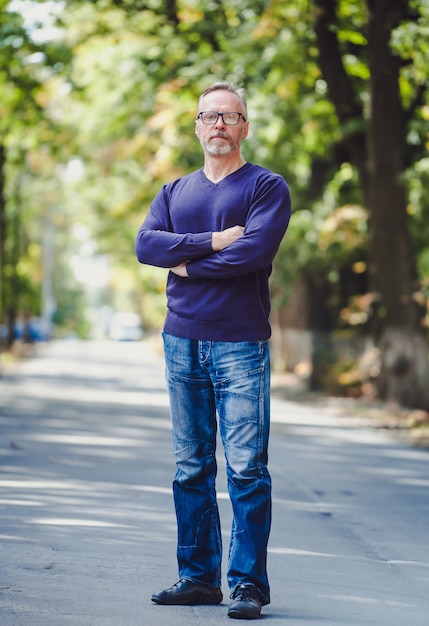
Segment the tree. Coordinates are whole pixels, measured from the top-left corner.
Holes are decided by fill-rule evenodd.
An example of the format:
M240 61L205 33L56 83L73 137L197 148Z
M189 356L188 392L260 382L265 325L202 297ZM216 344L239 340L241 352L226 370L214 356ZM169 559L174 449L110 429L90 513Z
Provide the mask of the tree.
M354 45L353 54L368 67L367 99L362 98L361 84L347 72L345 58L350 52L351 42L344 33L344 1L342 10L336 0L315 0L316 13L315 24L320 67L343 132L343 139L350 161L357 167L364 199L370 215L368 246L371 289L374 297L373 308L373 329L375 340L381 355L381 372L376 381L379 396L410 406L429 406L428 386L429 372L427 337L423 327L424 311L415 298L418 287L417 282L416 259L413 253L407 210L407 192L404 179L404 173L411 157L407 139L409 125L418 108L424 103L425 87L424 83L408 85L414 93L407 103L401 90L403 64L398 51L393 49L392 36L402 23L418 17L417 11L406 0L367 0L366 7L359 5L361 28L358 43ZM343 33L343 42L338 36Z
M59 46L38 46L45 56L38 72L26 59L37 47L25 33L20 46L16 37L0 50L7 96L21 96L3 115L2 138L14 136L16 146L31 128L32 143L29 157L47 158L54 173L76 155L83 168L78 186L61 199L61 206L88 225L99 252L107 254L114 264L135 271L130 261L135 233L156 191L166 181L185 174L201 164L201 152L193 133L196 97L213 79L227 79L243 83L249 94L251 133L244 146L245 157L285 175L293 191L294 215L273 272L274 308L281 310L293 291L294 279L312 295L309 318L313 330L333 331L345 324L344 309L368 290L368 274L372 299L371 331L381 352L382 371L377 380L379 395L413 405L426 402L427 348L422 309L416 301L416 280L429 273L427 247L429 202L425 198L424 138L428 128L421 105L426 97L428 2L409 0L320 0L286 3L281 0L238 0L233 5L224 1L145 0L67 0L59 18L64 37L74 54L70 64ZM8 32L21 26L18 15L8 15ZM12 154L0 152L6 163L13 164ZM13 215L13 204L8 197L8 217ZM138 278L147 286L153 278ZM40 175L42 187L50 184ZM24 175L22 185L32 186ZM159 300L159 283L153 290ZM28 104L38 102L40 111Z
M13 342L15 324L18 316L39 315L41 307L42 260L41 245L43 226L37 231L43 217L43 203L49 193L45 184L46 195L31 193L34 182L34 171L39 168L33 164L43 159L47 153L55 154L55 168L57 164L59 144L63 139L53 116L47 115L45 106L50 82L69 59L67 46L37 39L37 33L43 25L38 19L27 24L23 9L29 9L29 4L0 0L0 114L0 324L6 323L8 327L8 344ZM39 253L35 259L35 249Z
M406 141L410 120L414 122L425 93L423 80L413 82L412 73L404 74L404 42L397 38L398 28L410 23L412 3L398 0L371 3L329 0L316 0L310 13L306 2L239 2L233 7L220 1L213 3L162 2L150 9L144 2L115 0L110 6L104 2L88 23L82 44L76 47L76 84L86 104L86 121L94 117L88 156L88 170L97 162L103 167L105 187L118 188L127 179L128 193L109 193L109 200L100 195L100 214L109 208L109 218L98 231L106 241L124 231L124 216L146 208L159 184L196 166L199 152L193 145L189 122L196 95L210 75L244 82L248 86L252 112L252 136L245 147L246 155L285 175L292 187L296 211L287 240L302 249L279 257L275 299L282 302L290 291L291 269L298 267L321 297L312 319L318 324L328 317L322 307L330 291L330 275L344 276L336 288L353 295L350 290L364 288L361 276L346 271L348 262L361 266L368 261L372 296L372 332L381 352L382 371L377 381L379 395L408 404L421 404L425 395L427 368L426 336L421 324L423 313L415 302L416 251L407 214L406 167L416 158ZM315 238L310 246L310 232L293 240L294 223L307 224L317 238L323 233L323 224L343 204L361 204L369 210L369 242L367 252L360 246L343 257L332 248L330 255L318 253ZM357 179L348 178L339 184L335 197L338 204L326 203L326 193L349 162L359 174L360 198L357 189ZM121 163L123 153L143 164L141 192L128 158ZM108 59L115 55L117 68L124 67L121 82L115 86ZM125 252L133 230L123 234ZM108 44L109 56L98 53ZM311 209L312 217L306 222L305 212ZM103 155L110 156L103 166ZM416 63L412 57L406 67Z
M8 10L8 2L1 0L0 7L0 87L2 94L0 105L0 261L0 324L6 322L8 327L8 341L12 342L14 322L16 318L19 284L16 268L20 251L20 222L18 206L11 215L8 195L7 165L10 160L9 153L14 150L13 133L16 128L22 128L25 120L30 121L36 113L38 107L32 99L32 93L37 83L32 77L25 60L35 51L23 26L23 19L18 13Z

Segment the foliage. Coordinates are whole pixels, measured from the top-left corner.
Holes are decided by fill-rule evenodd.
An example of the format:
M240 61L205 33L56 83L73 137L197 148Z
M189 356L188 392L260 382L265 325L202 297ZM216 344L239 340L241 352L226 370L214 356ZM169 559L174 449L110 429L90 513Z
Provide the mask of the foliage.
M66 48L61 44L39 43L33 38L38 28L36 21L27 26L21 10L25 6L19 2L8 3L3 1L0 19L0 87L2 95L0 102L0 147L4 158L0 160L0 323L8 322L9 338L13 338L13 327L17 317L40 315L43 286L43 265L42 242L46 206L54 202L55 191L51 188L49 179L58 162L58 155L65 139L55 126L55 119L46 114L44 106L44 94L60 69L69 58ZM36 193L43 189L39 204Z
M12 237L4 251L3 303L12 304L11 276L19 277L19 310L26 302L35 314L42 312L43 234L48 220L52 221L55 243L52 282L57 307L56 320L68 329L80 315L79 329L84 327L86 317L77 312L84 306L130 308L142 314L148 326L158 327L163 316L165 272L137 266L133 252L135 234L161 184L202 165L201 149L193 133L197 95L214 79L227 79L244 84L248 93L251 132L244 146L244 156L284 175L292 190L294 212L287 235L278 254L272 278L274 307L283 308L293 295L294 281L301 276L324 296L319 303L329 320L328 329L368 327L368 212L359 169L346 148L351 137L364 136L369 113L370 84L368 3L363 0L330 2L299 0L291 4L278 0L238 0L233 4L218 0L64 0L36 5L56 7L53 37L48 36L46 17L30 24L13 3L2 0L0 24L0 138L7 150L5 196L9 230L19 223L19 262L13 262L17 250ZM429 20L429 1L408 0L408 14L393 32L392 49L401 61L400 78L401 100L408 119L403 178L408 190L408 214L412 245L422 287L416 294L425 303L429 286L429 201L425 192L429 176L428 158L429 106L426 93ZM355 115L345 120L338 113L337 94L332 93L323 73L316 27L322 6L336 8L333 26L346 78L353 91ZM89 256L102 261L110 271L106 277L88 275L78 294L73 259Z

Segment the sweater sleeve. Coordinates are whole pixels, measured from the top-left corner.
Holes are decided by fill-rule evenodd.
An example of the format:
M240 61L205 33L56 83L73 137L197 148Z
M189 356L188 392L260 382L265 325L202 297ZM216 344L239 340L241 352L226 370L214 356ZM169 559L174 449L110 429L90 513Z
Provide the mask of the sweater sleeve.
M257 271L271 264L279 247L288 226L291 214L291 201L290 194L287 184L281 176L274 176L263 182L260 186L248 213L243 236L238 239L232 244L220 251L204 257L191 260L187 263L187 270L190 279L209 279L230 278Z
M136 242L136 252L137 258L140 263L166 268L174 267L182 263L213 253L211 232L193 233L174 233L169 216L168 199L165 186L152 202L150 211L138 232Z

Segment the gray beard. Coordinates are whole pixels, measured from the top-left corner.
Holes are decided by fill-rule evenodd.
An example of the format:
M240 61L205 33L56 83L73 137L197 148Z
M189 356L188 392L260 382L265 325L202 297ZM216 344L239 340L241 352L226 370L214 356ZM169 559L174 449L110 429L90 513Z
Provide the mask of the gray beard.
M224 155L228 154L232 152L232 148L231 144L223 145L222 146L210 144L202 144L203 149L208 153L215 156L218 155Z
M229 139L227 144L219 144L215 142L214 143L209 139L203 142L200 138L200 142L203 149L205 151L209 154L214 156L225 155L230 154L233 150L237 148L239 144L239 138L236 143L233 142Z

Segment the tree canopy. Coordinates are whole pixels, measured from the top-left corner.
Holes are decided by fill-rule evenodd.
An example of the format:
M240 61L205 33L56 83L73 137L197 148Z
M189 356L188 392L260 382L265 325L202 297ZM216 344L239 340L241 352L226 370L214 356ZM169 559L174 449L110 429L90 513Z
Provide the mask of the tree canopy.
M221 0L55 0L1 0L0 33L0 268L2 321L11 327L19 315L51 315L63 331L85 334L91 323L86 312L107 306L133 309L143 314L147 327L159 325L163 316L165 271L138 267L133 255L135 233L161 184L201 166L200 147L194 135L195 108L199 93L213 80L228 79L246 86L251 133L244 146L245 157L285 176L293 195L293 218L275 264L272 283L274 310L285 312L289 325L303 325L286 312L299 291L307 300L305 325L315 333L331 334L343 330L354 336L371 336L379 355L378 395L414 405L427 404L427 308L429 277L427 179L429 175L428 143L429 115L427 55L429 46L429 0L298 0L292 4L276 0L240 0L232 4Z

